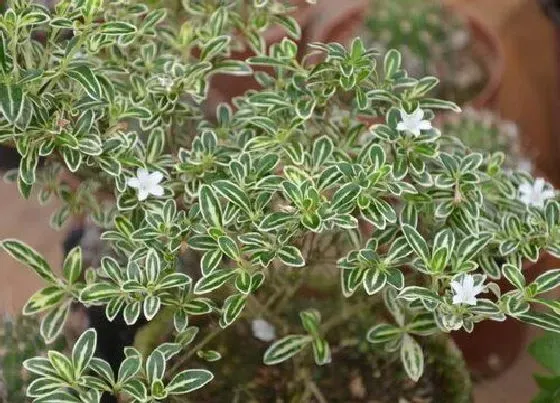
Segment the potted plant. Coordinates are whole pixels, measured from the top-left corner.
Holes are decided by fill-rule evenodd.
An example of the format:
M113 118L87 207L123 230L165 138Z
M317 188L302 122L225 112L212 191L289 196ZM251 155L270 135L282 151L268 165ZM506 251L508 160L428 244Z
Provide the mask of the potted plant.
M500 42L494 33L475 16L460 8L444 6L441 0L397 0L371 0L368 5L362 34L366 42L372 46L382 50L399 49L403 57L403 64L412 77L421 77L427 75L435 75L441 79L438 96L454 100L460 105L469 103L478 108L490 108L496 99L503 71L503 57Z
M348 49L337 43L313 44L313 51L324 54L316 66L298 62L298 46L288 38L246 62L273 69L274 74L258 75L263 87L218 107L214 123L203 116L209 78L217 72L250 72L246 63L227 59L230 34L217 15L186 38L164 11L122 2L59 3L52 13L40 6L17 1L1 16L0 138L23 154L19 170L8 174L25 198L36 188L43 202L53 195L63 202L53 221L59 227L73 214L85 216L99 228L104 245L94 263L78 245L68 253L59 272L25 242L5 238L0 247L45 280L46 286L31 297L23 309L26 315L44 314L39 331L47 343L61 333L73 303L102 311L109 321L121 320L131 327L146 320L115 369L100 354L99 342L111 338L100 325L85 330L67 354L55 351L24 361L25 370L37 377L26 390L34 401L97 402L109 395L135 401L214 399L213 391L229 382L239 386L229 395L245 401L254 396L321 402L332 389L344 400L377 398L376 385L386 386L386 397L426 397L448 402L470 401L468 376L445 334L461 329L472 331L480 321L514 318L560 333L557 305L541 295L560 284L560 270L550 270L531 282L524 279L521 262L537 260L541 251L560 255L560 205L555 190L526 174L503 170L501 158L489 159L466 148L442 152L442 136L431 124L436 110L460 110L454 103L428 96L438 83L436 77L411 78L401 67L401 53L391 49L376 66L376 53L357 38ZM368 131L353 117L365 110L386 119ZM505 277L515 288L503 294L493 277ZM78 185L73 193L59 175L68 170ZM46 45L32 41L33 30L46 31ZM353 387L339 391L338 367ZM192 40L201 50L199 58L183 51ZM369 234L359 230L359 222L369 222L374 228ZM533 310L531 303L551 308L546 314ZM75 29L74 37L57 36L64 29ZM262 356L246 350L258 342ZM41 168L36 165L39 155L46 158Z

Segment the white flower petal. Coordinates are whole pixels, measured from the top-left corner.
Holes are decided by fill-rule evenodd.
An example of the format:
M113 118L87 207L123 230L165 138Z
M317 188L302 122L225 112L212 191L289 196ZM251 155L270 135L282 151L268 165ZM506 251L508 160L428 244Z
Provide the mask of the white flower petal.
M138 178L134 177L132 178L127 179L127 185L133 188L137 188L140 186L140 182L139 182Z
M544 179L540 177L536 179L534 184L533 187L533 191L540 192L541 192L544 190L546 183Z
M555 197L555 191L550 189L548 190L543 191L542 195L541 195L544 200L547 200Z
M137 173L137 177L140 182L145 183L149 180L150 173L145 169L143 168L138 168Z
M463 278L462 285L465 288L471 290L474 288L474 278L472 275L466 274L465 274Z
M430 121L426 120L422 120L419 124L418 127L422 130L428 130L432 129L432 125Z
M148 189L149 193L155 196L163 196L164 192L164 188L160 185L153 185Z
M149 174L149 183L154 185L158 184L162 181L163 177L163 175L161 172L157 171L153 172L154 173Z
M456 294L460 294L461 293L463 288L461 284L462 283L460 283L456 281L452 281L451 284L451 286L453 290Z
M401 108L399 112L400 112L400 114L401 120L406 121L409 117L408 113L403 109Z
M461 304L463 301L461 296L459 295L454 295L453 298L452 303L456 305L459 304Z
M533 188L531 184L527 183L522 183L519 187L519 192L524 194L528 194L532 192Z
M138 199L139 201L143 201L146 200L149 194L148 190L146 188L142 187L138 188Z
M408 130L407 129L407 127L405 123L403 122L399 122L397 125L397 130L402 131Z
M420 108L418 108L413 112L412 116L414 119L419 121L423 119L424 115L424 111Z

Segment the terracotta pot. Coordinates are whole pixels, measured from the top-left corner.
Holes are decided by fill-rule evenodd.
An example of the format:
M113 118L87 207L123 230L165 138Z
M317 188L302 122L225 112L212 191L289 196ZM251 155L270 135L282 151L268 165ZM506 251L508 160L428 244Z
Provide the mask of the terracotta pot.
M488 378L498 375L510 367L524 350L528 336L529 325L513 318L509 318L503 322L486 321L476 324L472 333L461 331L451 333L454 341L462 351L466 362L474 376L480 378ZM557 266L559 261L547 255L534 264L527 265L524 270L525 277L528 283L547 270ZM506 279L502 278L497 283L504 294L513 288Z
M211 114L215 111L215 107L220 103L229 101L234 97L243 95L248 89L258 89L259 85L252 76L234 76L223 74L216 74L211 79L209 96L207 103L208 110ZM319 7L310 5L303 0L292 0L292 3L298 7L293 16L302 28L302 32L301 39L297 42L300 55L304 52L307 42L306 43L308 25L313 18L319 11ZM281 42L283 38L288 36L283 28L278 25L274 25L262 34L268 47L273 44ZM245 51L240 51L232 52L230 58L236 60L244 60L256 54L247 48ZM262 71L273 72L272 69L252 67L255 71Z
M504 53L500 39L494 31L478 17L471 13L465 11L458 7L458 11L463 13L467 16L469 26L473 39L473 48L474 56L480 59L483 64L487 74L487 81L483 89L468 103L476 108L491 108L496 106L504 72L505 64L505 58Z

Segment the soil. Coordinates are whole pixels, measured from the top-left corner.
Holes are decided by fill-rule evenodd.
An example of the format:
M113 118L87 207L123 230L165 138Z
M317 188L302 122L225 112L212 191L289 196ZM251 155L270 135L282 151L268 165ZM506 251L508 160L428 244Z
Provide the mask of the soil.
M461 359L454 347L445 337L430 339L423 345L427 361L424 374L418 382L411 381L405 373L397 353L387 353L379 349L374 349L366 340L343 340L339 343L342 347L334 348L331 364L319 367L312 363L311 353L307 351L301 353L294 359L282 364L271 366L262 365L262 357L268 345L254 338L247 323L236 327L234 335L230 335L211 347L221 352L224 360L211 363L197 362L193 367L204 365L215 373L215 380L200 390L189 394L186 402L209 403L237 402L252 403L270 403L291 402L319 403L330 402L339 403L464 403L471 402L469 378ZM303 361L309 365L298 366L298 371L309 371L311 391L305 391L305 373L294 375L295 360ZM349 329L344 329L345 333L351 333ZM320 390L314 394L313 389Z

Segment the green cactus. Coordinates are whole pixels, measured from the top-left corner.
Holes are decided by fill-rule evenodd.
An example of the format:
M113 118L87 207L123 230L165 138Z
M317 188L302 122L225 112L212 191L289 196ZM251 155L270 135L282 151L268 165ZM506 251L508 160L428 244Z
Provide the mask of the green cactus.
M384 53L393 47L401 52L403 59L403 66L413 78L429 75L438 76L441 80L440 90L442 95L449 97L459 103L466 101L480 88L485 79L483 70L470 51L472 42L466 19L459 14L444 7L440 0L371 0L370 11L366 19L366 31L364 35L370 44Z
M472 152L480 152L487 155L501 152L508 157L504 162L504 168L517 171L531 172L532 166L530 160L526 158L527 150L521 151L519 129L514 122L502 119L494 113L486 110L476 110L467 106L461 115L449 115L444 117L442 130L451 147L460 147Z
M65 341L61 338L51 345L47 346L44 342L38 331L41 322L35 317L21 316L13 317L6 314L0 321L0 402L5 403L17 403L26 401L25 394L26 387L31 381L31 374L28 374L23 368L23 361L29 358L44 355L51 349L60 350L64 349Z

